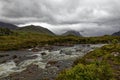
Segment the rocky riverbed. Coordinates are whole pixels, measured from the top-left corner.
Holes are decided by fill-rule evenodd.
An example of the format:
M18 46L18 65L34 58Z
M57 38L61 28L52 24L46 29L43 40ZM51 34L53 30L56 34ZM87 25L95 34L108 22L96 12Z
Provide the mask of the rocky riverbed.
M93 49L98 48L104 45L105 44L99 44L95 45L89 44L78 44L80 45L68 46L54 46L46 48L44 47L35 49L31 49L18 51L14 51L0 52L0 80L54 80L56 76L57 76L59 72L67 68L69 68L71 67L73 63L76 58L82 57L87 53L90 51L95 50Z

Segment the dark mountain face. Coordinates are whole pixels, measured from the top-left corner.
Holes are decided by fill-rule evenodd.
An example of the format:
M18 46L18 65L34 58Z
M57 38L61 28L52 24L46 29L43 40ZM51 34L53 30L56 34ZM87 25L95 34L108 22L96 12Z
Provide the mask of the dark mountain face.
M0 22L0 28L7 28L13 30L19 28L17 26L9 23Z
M61 35L65 36L69 35L78 36L82 36L79 32L75 31L68 31L65 33Z
M114 36L120 36L120 31L118 32L111 34Z
M17 31L28 32L38 33L43 34L56 35L54 33L46 28L44 28L40 26L29 25L29 26L22 27L17 29Z

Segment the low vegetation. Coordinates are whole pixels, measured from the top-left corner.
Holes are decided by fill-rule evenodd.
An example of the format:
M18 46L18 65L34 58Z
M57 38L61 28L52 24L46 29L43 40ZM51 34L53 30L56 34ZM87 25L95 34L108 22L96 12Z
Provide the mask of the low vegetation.
M82 58L76 60L73 65L73 68L68 69L61 72L57 78L56 80L120 80L120 44L114 43L110 45L107 45L99 49L97 49L88 53L87 55Z
M13 32L7 28L0 28L0 36L10 35L14 33Z
M40 47L46 45L65 45L80 44L91 44L106 43L112 43L114 39L114 42L120 41L120 37L118 36L110 36L94 37L81 37L71 36L73 35L69 36L59 36L51 35L43 34L28 32L22 32L12 31L8 29L3 30L1 31L2 33L0 36L0 51L13 50L23 49L28 48L37 47L35 46Z

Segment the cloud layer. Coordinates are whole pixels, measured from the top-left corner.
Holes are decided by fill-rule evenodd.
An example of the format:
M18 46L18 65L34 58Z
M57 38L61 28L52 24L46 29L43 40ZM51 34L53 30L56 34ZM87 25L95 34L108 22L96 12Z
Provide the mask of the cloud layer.
M55 32L57 32L53 29L57 29L65 31L67 27L67 29L72 29L80 31L84 31L83 30L87 33L84 33L82 34L89 35L95 35L93 34L99 35L108 34L111 32L116 31L120 29L120 8L120 1L118 0L0 0L0 21L4 21L9 22L16 24L21 24L35 22L43 23L47 24L46 26L54 31ZM51 24L53 27L51 28ZM95 29L94 30L94 31L91 30ZM87 32L86 31L84 30L87 30Z

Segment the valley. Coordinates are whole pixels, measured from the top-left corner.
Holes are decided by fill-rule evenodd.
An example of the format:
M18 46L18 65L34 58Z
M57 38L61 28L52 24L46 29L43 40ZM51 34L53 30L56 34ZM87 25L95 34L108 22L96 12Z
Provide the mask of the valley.
M0 80L90 80L119 80L120 78L120 48L120 36L118 35L108 35L92 37L85 37L78 32L73 30L67 32L61 35L57 35L48 29L40 26L29 25L29 26L10 28L4 27L0 27Z

